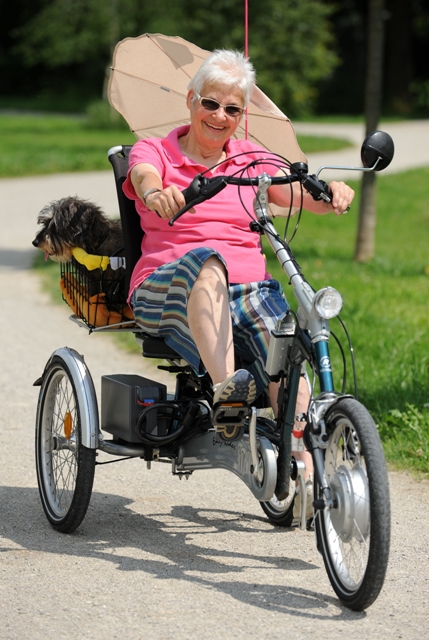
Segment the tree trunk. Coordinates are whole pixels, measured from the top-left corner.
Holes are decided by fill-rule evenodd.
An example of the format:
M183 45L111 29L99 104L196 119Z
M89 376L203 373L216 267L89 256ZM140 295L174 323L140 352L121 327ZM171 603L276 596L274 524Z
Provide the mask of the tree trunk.
M381 107L382 85L383 49L384 41L384 0L369 0L368 31L367 62L365 97L365 107L366 135L377 129ZM375 253L376 201L376 174L372 173L363 173L358 228L355 251L355 261L363 262L372 258Z

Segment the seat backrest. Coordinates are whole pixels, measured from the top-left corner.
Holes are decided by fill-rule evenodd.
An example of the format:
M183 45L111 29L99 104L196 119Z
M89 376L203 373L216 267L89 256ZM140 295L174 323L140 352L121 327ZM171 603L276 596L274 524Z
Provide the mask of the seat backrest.
M121 220L125 245L126 271L125 281L126 291L128 292L132 273L136 263L141 256L141 244L143 236L143 231L140 225L140 219L135 207L135 202L126 197L122 189L122 186L127 176L129 156L132 145L116 146L109 150L108 155L109 160L112 165L114 173Z

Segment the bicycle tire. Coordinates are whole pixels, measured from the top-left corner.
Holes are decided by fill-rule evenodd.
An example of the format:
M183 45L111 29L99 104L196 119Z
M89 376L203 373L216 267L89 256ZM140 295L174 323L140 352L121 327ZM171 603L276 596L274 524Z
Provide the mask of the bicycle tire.
M276 526L287 527L292 527L293 521L293 513L295 493L295 483L291 480L290 487L290 492L288 497L280 502L275 495L268 501L260 502L261 507L271 523Z
M36 433L35 444L37 479L42 505L47 518L53 528L60 532L71 533L80 525L87 511L91 497L94 477L96 450L83 446L82 441L80 410L76 392L76 383L70 370L62 358L56 355L52 358L45 372L39 396L36 421Z
M326 570L333 589L343 604L352 610L361 611L370 606L377 598L383 585L387 568L390 543L390 506L388 476L382 446L375 424L366 408L354 399L345 398L338 401L327 413L325 417L329 445L324 451L326 477L333 497L337 502L336 509L316 511L315 528L318 548L323 557ZM316 499L323 499L321 488L316 480Z

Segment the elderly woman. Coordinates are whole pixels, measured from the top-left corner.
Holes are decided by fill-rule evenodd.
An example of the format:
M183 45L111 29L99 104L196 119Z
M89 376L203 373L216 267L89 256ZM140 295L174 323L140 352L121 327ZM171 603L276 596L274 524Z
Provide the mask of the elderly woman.
M273 408L276 408L277 393L264 371L270 332L288 308L280 285L267 274L258 234L249 229L249 217L240 200L252 211L253 190L229 186L214 198L197 206L194 212L184 215L171 228L167 223L185 204L182 192L196 175L211 168L207 175L236 173L254 159L266 161L245 175L274 174L267 151L248 141L232 139L250 98L255 80L254 68L240 52L217 50L206 59L188 86L187 103L192 124L175 129L164 139L148 139L137 142L131 151L129 174L124 186L125 195L135 200L144 233L142 255L135 268L131 283L130 301L137 321L149 334L162 337L201 375L208 371L213 384L214 402L242 401L250 403L269 386ZM355 193L343 182L331 182L332 203L316 202L308 194L304 195L304 208L318 214L333 212L340 216L350 204ZM291 200L291 186L274 186L268 190L270 201L282 207L289 207ZM308 405L308 390L302 384L296 410L305 412ZM239 354L247 369L234 370L234 350ZM297 203L301 198L299 185L296 190Z

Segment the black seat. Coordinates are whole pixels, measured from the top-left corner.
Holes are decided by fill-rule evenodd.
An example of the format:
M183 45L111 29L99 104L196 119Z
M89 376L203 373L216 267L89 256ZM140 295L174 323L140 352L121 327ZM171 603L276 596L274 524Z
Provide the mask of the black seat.
M141 229L139 217L136 210L134 201L126 197L122 189L122 186L127 176L129 155L132 147L131 145L125 145L123 146L114 147L108 151L108 159L112 165L114 173L121 220L125 244L126 272L125 283L126 291L128 291L133 270L137 262L141 255L141 244L143 236L143 230Z
M139 216L135 207L135 202L126 197L122 189L122 186L126 178L128 170L129 156L132 146L130 145L124 145L111 148L108 152L108 158L113 168L125 245L126 272L125 277L125 283L126 291L128 291L133 270L137 262L141 255L141 244L143 236L143 230L141 229ZM143 355L147 357L153 357L163 359L177 359L181 357L166 344L162 338L145 337L143 341Z

